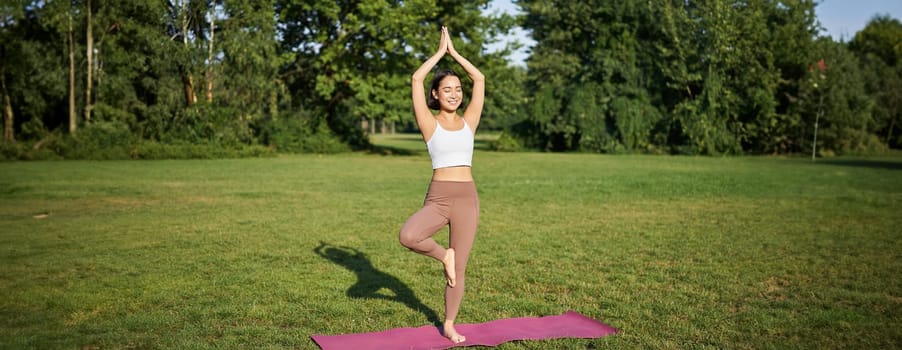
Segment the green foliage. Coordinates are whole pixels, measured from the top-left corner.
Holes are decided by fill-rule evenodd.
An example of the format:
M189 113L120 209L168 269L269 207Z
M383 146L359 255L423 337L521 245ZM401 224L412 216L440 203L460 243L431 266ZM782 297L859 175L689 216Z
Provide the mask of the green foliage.
M661 152L696 154L788 153L804 151L806 138L813 130L809 118L817 114L811 106L819 100L806 91L807 67L823 56L814 41L817 31L813 0L779 2L750 1L740 4L723 0L698 2L672 1L571 2L565 1L518 1L524 10L523 25L531 30L537 43L529 60L528 85L533 97L529 102L531 128L517 128L517 136L526 143L553 150L582 150L596 152ZM871 107L866 98L853 92L860 84L861 73L851 66L839 65L850 89L833 97L831 122L888 125L894 120L885 116L882 122L870 121ZM834 149L847 141L843 135L821 140ZM884 129L864 127L864 133L874 133Z
M436 48L441 24L449 27L457 49L488 77L482 130L506 132L527 149L616 153L743 154L809 152L817 113L824 112L818 147L830 155L902 146L902 23L888 16L877 16L847 44L819 38L814 0L762 1L542 1L524 0L515 2L525 11L521 18L483 12L489 1L383 0L374 1L232 0L136 1L110 0L93 1L88 24L86 1L11 0L0 6L0 80L11 106L15 139L36 147L8 146L6 152L19 159L44 151L68 157L114 158L123 152L107 148L122 130L130 134L127 144L141 143L219 145L231 149L260 145L290 152L332 152L369 146L361 121L398 125L407 132L415 125L410 108L409 74ZM510 66L505 57L516 45L491 53L485 49L518 23L530 31L537 42L528 60L528 69ZM825 58L830 68L820 89L812 88L809 66ZM86 134L69 137L69 73L74 75L75 126ZM87 24L93 33L92 67L87 67ZM92 78L91 101L85 101L88 72ZM90 122L82 113L89 104L94 114ZM70 73L70 33L74 67ZM439 67L456 67L448 58Z
M518 139L506 132L502 132L496 139L490 141L488 145L489 149L494 151L507 152L512 152L521 151L523 148Z
M2 142L0 145L0 161L4 161L20 159L22 154L25 152L24 145L18 142Z
M655 106L650 103L647 96L641 96L637 98L630 98L621 96L614 99L611 104L611 112L615 117L616 128L624 147L630 150L648 150L651 145L650 134L661 118L660 113Z
M87 125L79 130L78 134L72 137L67 137L59 152L63 158L72 159L127 159L136 140L125 123L117 122L97 121Z
M867 94L874 100L873 111L874 132L887 144L896 148L902 147L902 21L884 16L877 16L871 20L865 28L857 34L849 44L850 50L855 53L859 60Z
M824 131L822 135L833 147L818 151L822 155L869 156L887 154L889 148L880 140L878 136L859 129L845 127L837 129L836 127Z
M0 144L0 160L4 161L23 160L57 160L62 159L60 155L49 147L43 147L43 143L36 149L32 144L24 142L4 142Z
M232 116L243 124L278 114L281 100L287 98L284 93L284 87L277 77L279 68L289 62L291 54L278 54L277 49L274 1L233 0L224 3L227 18L220 24L222 32L220 37L223 56L221 75L227 79L219 79L224 89L217 96L237 114Z
M498 130L510 130L516 125L529 119L529 115L527 111L527 102L530 95L525 91L526 69L522 67L506 65L501 57L489 58L498 62L479 67L483 74L489 78L486 82L486 98L479 129Z
M404 86L413 66L409 47L424 47L424 38L418 40L410 34L425 36L424 27L429 27L429 18L437 13L435 3L427 1L397 2L374 2L358 6L351 2L330 2L280 1L276 4L282 38L281 52L294 52L295 58L285 79L290 90L300 92L297 101L324 112L327 125L345 140L358 147L365 145L365 139L359 127L359 119L398 118L397 111L384 109L380 102L397 105L409 99L409 89Z
M75 136L65 135L58 131L49 132L39 123L27 123L23 125L23 132L33 136L34 142L4 143L0 151L0 160L40 160L73 159L110 160L119 159L198 159L254 157L271 156L275 154L274 150L264 146L230 142L215 142L215 140L197 139L190 142L179 139L172 139L165 143L154 141L141 140L132 133L128 125L120 121L96 121L82 128Z
M279 152L300 153L317 153L324 154L345 152L349 150L348 146L335 136L325 124L303 115L284 115L277 118L273 118L262 121L257 125L261 139L261 143Z
M506 62L501 58L503 54L485 55L482 50L491 40L491 35L510 27L514 23L508 16L488 17L482 15L481 8L489 1L373 1L369 2L284 0L276 2L281 53L292 53L294 59L282 68L288 89L297 93L292 103L303 105L305 109L322 111L325 122L333 132L354 147L363 147L367 144L359 123L363 119L408 124L414 121L410 111L410 75L437 46L441 24L449 27L457 49L484 72L507 73ZM491 116L521 112L509 103L499 99L486 105L485 116ZM497 84L486 95L490 98L502 95L515 99L521 94L515 77L511 86ZM451 61L444 60L439 66L451 66ZM504 127L487 122L486 127Z
M129 130L134 129L137 125L136 115L125 110L117 108L102 102L95 104L93 111L93 120L96 122L104 122L119 123L125 125Z
M44 160L61 159L61 151L66 147L66 138L59 130L49 131L40 119L31 119L21 125L21 132L22 140L20 141L9 143L4 142L3 158L7 160Z
M872 144L877 139L863 136L873 132L875 128L871 112L873 101L866 93L865 84L856 58L845 45L826 39L821 39L816 42L815 56L823 59L825 69L819 68L816 60L812 60L812 65L807 79L799 82L801 99L797 106L802 119L800 131L808 143L802 145L806 153L810 153L817 114L822 113L818 125L818 152L826 155L837 154L861 154L863 150L879 150L885 148Z
M560 113L561 107L561 103L559 98L555 92L556 89L550 86L543 86L537 91L536 91L530 106L530 119L526 122L518 124L514 129L527 147L543 149L552 149L550 140L549 140L551 132L548 130L551 124L551 120L556 119Z
M890 66L896 66L902 62L902 24L898 19L891 18L887 15L877 15L871 19L864 29L855 34L853 40L849 42L850 49L861 54L872 54Z
M231 146L253 143L254 137L252 129L243 117L243 111L233 107L219 107L203 103L187 108L178 108L171 112L156 108L149 111L150 117L142 124L144 136L148 139L163 142L211 143Z
M24 123L37 119L42 124L47 123L52 129L65 122L57 117L65 117L66 77L62 58L60 54L64 51L59 43L65 43L58 21L51 20L53 16L26 10L27 1L12 1L0 6L0 15L3 21L0 30L0 77L3 81L5 93L9 94L16 130Z

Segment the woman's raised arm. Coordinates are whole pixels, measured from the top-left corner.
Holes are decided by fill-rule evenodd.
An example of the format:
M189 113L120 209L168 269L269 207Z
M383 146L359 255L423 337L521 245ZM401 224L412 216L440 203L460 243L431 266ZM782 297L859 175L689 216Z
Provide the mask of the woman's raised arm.
M414 73L411 80L412 90L412 98L414 111L417 124L425 141L430 137L435 128L435 120L427 105L424 86L424 82L428 73L439 61L446 53L449 40L446 31L443 29L441 36L439 47L435 54L422 64Z
M485 89L485 77L474 65L461 55L454 49L453 44L447 31L447 28L443 27L443 36L447 38L447 50L449 55L459 64L464 68L473 83L471 99L463 116L467 123L471 127L474 134L480 121L482 110L484 105Z

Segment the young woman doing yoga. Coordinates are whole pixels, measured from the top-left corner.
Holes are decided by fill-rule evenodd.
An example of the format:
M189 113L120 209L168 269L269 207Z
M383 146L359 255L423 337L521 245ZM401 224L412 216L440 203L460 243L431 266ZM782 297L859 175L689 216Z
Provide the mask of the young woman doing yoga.
M444 336L456 344L465 341L465 337L456 331L454 324L464 294L466 265L474 241L479 215L479 200L471 172L474 136L480 119L484 102L485 78L478 69L454 49L447 28L443 27L438 51L416 70L412 78L412 99L417 124L425 142L432 161L433 173L423 207L409 218L400 231L400 243L413 251L434 258L443 264L446 278ZM473 83L471 99L462 116L457 115L463 96L460 78L452 70L441 70L434 75L427 99L423 84L428 73L446 53L450 55L467 73ZM450 228L448 249L441 246L431 237L447 224ZM429 109L439 110L434 116Z

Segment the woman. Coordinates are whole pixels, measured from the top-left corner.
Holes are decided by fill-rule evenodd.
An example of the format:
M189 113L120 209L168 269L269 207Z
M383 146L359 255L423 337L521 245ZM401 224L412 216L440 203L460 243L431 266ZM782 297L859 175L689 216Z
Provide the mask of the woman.
M474 241L479 215L479 201L471 173L474 134L479 123L484 102L485 82L482 73L454 49L447 28L443 27L438 51L418 68L412 78L412 98L416 120L430 155L434 171L423 207L408 219L400 231L400 241L402 245L418 253L434 258L443 264L446 278L444 336L455 343L464 342L466 338L455 330L454 324L464 293L466 264ZM446 53L463 67L473 82L471 99L462 117L456 113L463 99L460 79L451 70L441 70L434 75L427 101L423 84L427 74ZM445 248L436 243L432 236L445 225L450 225L449 248ZM430 113L429 108L438 110L437 116Z

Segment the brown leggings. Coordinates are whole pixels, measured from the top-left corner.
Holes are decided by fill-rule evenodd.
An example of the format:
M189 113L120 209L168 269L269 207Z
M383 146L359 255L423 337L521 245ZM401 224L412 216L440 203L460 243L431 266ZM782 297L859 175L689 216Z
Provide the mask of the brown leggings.
M440 261L444 258L446 250L432 238L445 225L450 225L449 246L455 250L455 266L456 280L455 287L446 286L445 295L446 320L455 320L464 294L465 282L465 272L469 255L474 242L479 216L479 201L474 182L432 181L430 185L422 208L410 217L401 229L399 238L402 245L418 253L432 257Z

